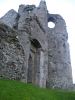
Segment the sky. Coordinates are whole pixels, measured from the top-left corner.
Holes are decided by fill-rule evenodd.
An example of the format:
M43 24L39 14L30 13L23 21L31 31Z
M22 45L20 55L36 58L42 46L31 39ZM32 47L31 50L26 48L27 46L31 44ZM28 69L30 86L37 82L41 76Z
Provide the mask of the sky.
M45 0L46 2L47 8L49 12L49 13L54 14L59 14L64 18L66 22L67 30L69 38L68 40L70 47L70 51L71 61L72 69L73 81L75 84L75 27L74 29L75 25L75 0ZM22 4L26 4L24 5L31 4L36 4L34 5L38 6L40 2L40 0L0 0L0 17L2 17L5 13L11 9L15 9L14 10L18 11L19 5Z

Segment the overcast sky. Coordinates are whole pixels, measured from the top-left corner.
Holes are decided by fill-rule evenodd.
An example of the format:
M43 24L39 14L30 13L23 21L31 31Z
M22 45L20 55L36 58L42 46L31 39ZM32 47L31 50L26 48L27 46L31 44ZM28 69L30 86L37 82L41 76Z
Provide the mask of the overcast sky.
M59 14L65 19L68 33L69 36L69 40L68 41L70 45L70 49L71 61L73 77L74 77L73 80L75 84L75 0L45 0L47 5L47 10L48 8L49 13L54 14ZM8 10L13 9L17 11L18 11L18 8L20 4L26 4L24 5L29 4L35 4L37 7L39 4L40 0L0 0L0 17L4 15Z

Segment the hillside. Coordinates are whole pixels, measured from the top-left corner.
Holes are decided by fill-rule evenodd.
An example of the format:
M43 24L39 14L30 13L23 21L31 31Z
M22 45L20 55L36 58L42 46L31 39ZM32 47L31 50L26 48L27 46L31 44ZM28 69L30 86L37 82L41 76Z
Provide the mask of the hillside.
M10 80L2 79L0 79L0 100L75 100L75 92L74 91L70 91L56 90L48 89L40 88L36 86L29 84L24 83L22 82Z

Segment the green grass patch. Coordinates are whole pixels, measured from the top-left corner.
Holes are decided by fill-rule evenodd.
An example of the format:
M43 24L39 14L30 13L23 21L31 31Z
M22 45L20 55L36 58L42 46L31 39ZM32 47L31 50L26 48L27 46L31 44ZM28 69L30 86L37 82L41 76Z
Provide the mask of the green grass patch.
M36 86L29 84L24 83L22 82L10 80L4 79L0 79L0 100L75 100L75 91L70 91L60 90L56 90L48 89L40 88Z

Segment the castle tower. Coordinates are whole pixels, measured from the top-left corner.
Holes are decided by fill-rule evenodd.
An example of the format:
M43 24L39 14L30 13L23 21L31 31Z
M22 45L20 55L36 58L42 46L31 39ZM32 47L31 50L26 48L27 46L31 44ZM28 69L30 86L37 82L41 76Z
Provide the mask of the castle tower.
M60 15L56 14L48 14L48 22L52 22L56 25L55 26L54 28L48 28L47 32L48 30L48 62L49 60L48 65L49 65L48 68L49 68L48 71L48 87L54 88L58 88L61 89L59 88L66 89L72 89L73 82L72 81L72 72L71 65L70 56L69 45L67 41L68 39L68 34L66 28L66 24L64 20Z

